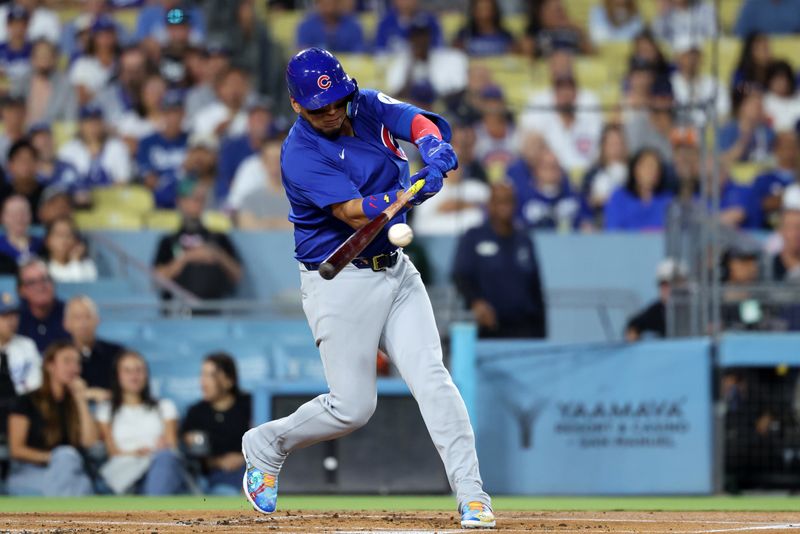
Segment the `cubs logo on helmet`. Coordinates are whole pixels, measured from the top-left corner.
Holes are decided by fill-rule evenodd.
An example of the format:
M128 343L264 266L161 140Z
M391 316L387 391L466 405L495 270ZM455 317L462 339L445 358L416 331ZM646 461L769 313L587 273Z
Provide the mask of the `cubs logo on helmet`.
M318 87L324 90L330 88L332 84L331 79L330 81L330 76L326 75L322 75L317 79L317 83Z
M305 109L314 110L348 97L354 100L357 94L358 86L354 79L347 75L338 59L332 53L320 48L310 48L299 52L289 61L286 71L286 80L290 95L296 101Z

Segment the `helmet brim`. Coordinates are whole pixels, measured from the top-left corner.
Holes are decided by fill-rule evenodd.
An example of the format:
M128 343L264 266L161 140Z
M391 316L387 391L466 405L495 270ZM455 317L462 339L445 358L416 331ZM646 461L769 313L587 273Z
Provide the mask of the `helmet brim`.
M338 101L350 95L356 91L357 85L353 79L349 79L347 82L337 84L327 89L311 94L306 97L294 98L302 107L308 110L316 110Z

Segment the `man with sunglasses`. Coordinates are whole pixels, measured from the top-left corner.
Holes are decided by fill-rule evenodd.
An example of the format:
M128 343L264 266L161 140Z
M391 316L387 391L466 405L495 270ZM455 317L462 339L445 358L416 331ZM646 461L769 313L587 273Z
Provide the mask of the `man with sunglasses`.
M32 258L20 265L17 276L17 289L21 301L20 312L19 334L33 339L39 351L43 352L52 342L70 338L63 325L64 313L64 303L56 298L54 284L48 272L47 267L40 259Z
M483 491L472 430L466 408L442 361L442 351L432 308L420 276L408 257L387 239L388 226L406 221L405 211L393 219L363 252L333 280L323 280L317 271L321 262L359 228L377 216L411 185L407 157L395 139L416 143L427 169L426 183L410 202L416 206L440 191L445 173L457 167L457 158L449 143L451 129L443 118L372 90L359 89L332 54L316 47L300 51L289 63L286 76L292 108L299 116L284 142L281 157L282 180L292 208L288 219L294 224L295 257L299 263L303 306L322 358L330 391L306 403L293 414L249 430L242 439L247 468L243 483L247 498L258 512L271 513L276 508L278 475L285 458L293 450L345 435L365 424L374 412L377 400L375 356L379 348L389 356L415 396L427 428L443 460L450 484L457 497L462 527L491 529L495 524L489 496Z

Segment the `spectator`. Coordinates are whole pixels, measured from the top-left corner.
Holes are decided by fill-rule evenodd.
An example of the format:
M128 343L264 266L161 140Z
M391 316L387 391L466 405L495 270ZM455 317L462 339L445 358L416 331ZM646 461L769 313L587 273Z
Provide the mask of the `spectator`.
M438 26L433 18L423 17L410 22L406 32L408 45L393 53L386 71L386 85L389 93L406 100L415 86L428 86L436 97L446 97L464 90L467 84L468 58L462 51L453 48L437 47L434 40Z
M43 190L37 210L38 219L40 223L45 226L57 219L63 217L72 218L73 212L72 198L70 194L67 186L60 184L53 184L48 186Z
M35 148L27 139L23 138L11 146L8 153L9 157L6 169L6 179L0 186L0 199L4 200L15 195L23 197L28 202L28 208L31 212L38 204L43 189L36 172L36 162L37 156Z
M160 102L161 118L159 130L143 138L138 144L136 160L140 176L145 186L153 192L155 204L158 208L171 209L175 207L179 174L186 158L188 143L188 135L183 129L184 116L183 101L179 93L171 91Z
M230 194L230 189L240 166L244 161L255 154L274 130L270 103L264 99L258 99L250 103L247 110L247 117L246 132L224 139L221 145L219 153L219 175L215 188L215 197L224 198Z
M653 22L653 33L660 40L669 42L674 47L681 41L691 39L701 42L714 38L717 34L717 16L713 2L705 0L662 0L660 4L659 14Z
M88 47L85 54L74 61L69 70L69 80L76 90L78 102L82 107L88 104L102 91L112 77L117 66L121 51L116 32L116 25L110 17L102 17L95 20L90 31Z
M554 152L546 146L534 154L523 148L523 158L509 168L509 176L516 189L517 207L517 216L528 228L568 231L575 229L591 229L590 214L582 199L572 191L568 178L559 164Z
M132 109L125 112L115 124L116 133L126 144L130 154L136 155L139 142L143 138L153 134L162 128L163 124L162 104L167 90L167 85L164 79L158 75L151 75L145 80L141 90L141 94L138 100L139 104Z
M218 80L216 86L217 101L201 109L193 118L192 132L204 135L212 135L219 138L244 134L247 129L247 115L246 102L250 91L249 80L247 73L238 68L232 67L222 74Z
M767 72L773 60L770 48L769 39L766 34L757 32L747 35L742 47L741 54L734 72L732 82L732 86L734 90L738 87L745 85L755 85L762 88L767 88Z
M8 492L12 495L79 496L89 495L93 492L92 484L85 470L80 450L92 446L97 440L97 431L90 412L86 396L86 385L80 377L80 356L75 348L67 342L57 342L48 347L45 353L42 368L43 379L41 388L20 397L9 418L9 454L12 460L7 482Z
M778 227L778 231L782 240L782 248L770 258L769 265L772 280L784 282L790 281L795 283L800 281L800 205L787 205L782 210ZM792 186L796 189L799 186Z
M662 79L656 76L651 90L650 101L645 109L626 109L623 113L623 118L626 141L629 151L635 153L645 148L655 149L663 160L670 161L672 157L671 135L674 127L673 106L673 96L671 84L668 79Z
M795 34L800 32L800 0L745 0L741 7L734 31L742 39L755 32L771 34Z
M742 162L765 163L769 161L775 138L775 134L766 119L763 107L763 95L762 90L754 86L745 86L734 89L732 102L734 118L721 128L717 136L717 147L725 161L729 163Z
M3 124L3 131L0 135L0 168L7 163L9 150L13 144L22 139L25 135L25 99L20 96L12 94L2 97L2 112L0 116Z
M20 82L20 88L14 92L26 95L27 124L33 124L39 122L74 121L77 116L77 96L66 75L58 69L58 51L55 44L43 39L33 43L31 55L31 71Z
M59 151L59 158L73 166L79 172L79 181L72 186L77 195L76 199L80 203L88 202L88 194L93 188L128 183L131 177L131 160L126 145L118 138L114 137L108 132L104 123L102 109L94 104L81 108L77 136L63 145Z
M226 203L228 209L237 213L237 219L240 227L248 230L265 229L291 229L288 219L290 208L281 180L280 159L282 139L276 138L264 142L259 152L245 160L239 168Z
M167 25L168 19L174 20L187 17L191 28L190 37L192 43L199 43L203 41L205 36L205 22L202 10L195 7L188 9L184 9L182 0L157 0L150 3L139 10L134 37L136 43L145 40L150 40L157 46L163 45L167 40ZM177 11L170 13L171 9Z
M157 274L173 281L201 299L220 299L232 294L242 276L242 269L238 254L227 236L210 231L202 225L201 218L207 195L207 188L190 180L181 183L178 207L182 217L181 227L176 233L162 237L157 250L154 264Z
M4 6L0 7L0 42L4 42L8 40L10 27L8 27L6 22L8 17L14 8L26 10L30 17L26 35L28 40L32 42L41 39L46 39L53 43L58 43L60 35L60 24L58 16L54 11L43 6L43 0L15 0Z
M33 341L17 334L17 330L19 322L19 307L16 297L10 293L2 292L0 296L0 439L7 444L8 417L19 396L39 388L42 382L41 365L41 358Z
M656 79L663 78L667 78L671 75L672 68L654 35L648 28L646 28L636 35L633 44L633 50L630 59L631 63L638 63L650 66L654 71Z
M673 288L683 286L688 276L688 269L686 265L671 258L666 258L659 263L656 275L658 287L658 299L646 308L631 318L626 325L625 334L625 339L630 342L638 341L645 337L653 336L660 338L666 337L667 330L666 317L666 306L671 296Z
M56 185L65 190L79 182L80 178L78 171L69 163L57 157L51 127L46 123L34 123L28 130L28 137L36 152L36 174L39 182L44 186ZM47 223L39 218L40 223ZM38 201L41 205L42 200Z
M643 22L639 14L636 0L605 0L601 3L592 7L589 16L589 28L591 40L594 45L600 45L607 42L630 41L643 29Z
M52 343L69 337L63 325L64 319L64 303L56 298L53 281L50 277L45 263L39 259L34 258L20 265L17 277L17 290L22 302L20 309L20 319L19 334L31 338L36 343L38 350L43 351Z
M375 34L374 44L375 52L380 53L396 53L404 51L409 44L411 30L414 26L428 28L431 47L436 48L444 45L441 27L435 14L420 8L420 0L390 0L390 7L383 16L378 24Z
M535 247L528 233L515 226L514 219L516 204L513 187L505 182L493 185L488 205L488 219L482 226L468 230L460 239L453 268L453 280L477 322L480 337L508 338L512 337L541 338L546 336L546 311Z
M189 86L190 80L188 70L186 66L186 58L193 43L191 33L190 16L187 10L177 7L167 11L165 22L165 39L161 45L159 50L150 55L158 58L158 67L161 76L172 89L184 89ZM147 43L153 43L149 39Z
M485 217L485 207L489 197L490 191L486 183L466 174L468 169L460 165L457 169L448 172L447 179L439 193L415 209L412 223L415 233L419 235L461 235L467 230L481 225ZM455 150L459 148L454 144Z
M77 296L69 300L66 305L64 315L64 327L71 340L82 356L82 369L81 376L86 382L88 389L87 394L89 399L96 402L107 401L111 399L112 382L114 365L117 359L124 349L119 344L99 338L96 333L100 320L96 305L92 299L86 296Z
M97 280L97 269L93 260L88 256L85 243L81 239L76 224L72 218L60 218L47 225L44 243L44 256L48 263L49 272L54 281L71 283L78 282L91 282Z
M287 122L290 116L294 120L289 101L285 97L286 52L282 44L274 38L267 24L256 13L255 0L240 0L237 11L237 31L232 32L228 41L232 51L235 65L247 72L253 73L253 84L257 93L268 98L274 103L281 103L274 110Z
M775 226L775 220L781 208L781 202L785 189L792 184L798 182L798 165L800 165L800 157L797 134L793 131L785 131L776 134L774 150L775 167L756 177L751 194L754 217L759 227L770 228Z
M12 83L17 82L27 76L30 69L30 62L32 46L26 35L29 24L30 14L24 7L14 4L9 7L5 19L7 23L7 38L0 42L0 70Z
M596 162L585 175L582 183L581 194L588 204L598 222L602 221L603 210L612 192L626 183L628 175L628 153L623 130L619 124L607 124L603 129L600 139L600 154Z
M145 495L173 495L182 491L184 484L184 475L181 460L176 451L178 443L177 431L178 419L177 409L172 401L165 399L157 400L151 395L147 365L143 357L136 352L124 351L115 361L111 390L111 401L102 404L97 408L96 417L109 458L100 469L101 477L114 493L120 494L132 492Z
M791 67L786 61L778 60L771 63L767 70L766 91L764 98L764 108L766 117L776 132L789 131L794 131L797 124L800 119L800 96L797 92L795 75Z
M605 226L606 230L626 231L649 230L659 230L663 228L666 220L666 213L673 196L665 192L665 181L663 164L658 152L654 149L646 148L636 153L631 160L626 185L617 189L610 197L605 207Z
M82 41L84 36L88 37L88 31L96 19L105 18L113 21L116 26L116 34L120 37L120 41L127 44L131 40L124 25L115 19L111 18L111 4L106 0L84 0L81 6L81 14L66 22L58 44L62 54L71 61L82 54L86 48Z
M463 168L463 175L471 179L475 179L487 183L488 179L486 171L482 164L475 156L475 149L477 141L477 137L474 127L468 122L461 120L452 124L452 131L451 146L458 147L456 151L458 155L459 167Z
M230 67L230 51L227 47L216 44L211 44L204 50L204 56L199 63L201 75L196 84L187 90L185 102L185 109L187 117L193 117L202 109L216 101L216 95L215 90L216 82Z
M4 233L0 238L0 254L10 257L18 263L22 263L36 255L42 250L43 244L41 239L30 234L30 227L32 218L30 205L26 199L18 194L7 197L3 204L2 215L2 221Z
M531 129L547 135L549 145L555 154L560 164L569 171L586 170L596 158L602 127L602 115L595 110L599 104L597 97L590 91L579 91L574 77L571 72L555 73L552 89L531 98L530 105L536 109L523 114L520 123L522 129Z
M721 261L721 275L723 284L721 317L722 321L722 328L729 330L736 330L769 328L771 323L777 319L764 314L760 303L748 286L758 283L761 276L760 269L760 251L757 244L741 240L732 245L723 253Z
M570 20L563 0L533 0L529 3L528 20L522 47L525 54L531 57L546 57L556 49L565 49L575 53L582 53L587 54L592 52L592 45L584 29Z
M224 197L216 197L213 190L220 189L218 181L218 170L217 163L219 144L213 136L193 134L188 139L188 149L181 172L178 178L178 198L180 194L180 189L184 183L197 183L207 192L203 208L214 208L223 202Z
M466 25L459 30L454 39L454 47L464 50L469 57L484 56L496 56L518 51L518 47L513 36L503 25L501 8L497 0L470 0Z
M123 114L139 105L139 100L142 86L148 74L144 52L136 47L129 47L121 51L119 59L119 71L116 79L107 85L97 96L93 103L102 109L103 116L108 124L117 124Z
M448 110L462 123L473 125L480 121L483 102L483 94L488 90L498 88L492 77L492 71L485 64L473 62L468 66L467 77L467 85L464 90L444 98Z
M701 73L702 57L702 52L700 43L689 36L678 36L672 43L678 69L671 76L671 83L676 105L686 107L680 113L686 118L681 122L690 122L700 128L709 121L706 110L707 103L716 101L716 110L718 117L725 119L730 114L730 98L727 90L719 81L710 75Z
M516 154L516 145L515 141L516 133L512 114L508 109L501 89L497 87L488 87L483 92L482 119L475 129L476 135L475 156L487 170L490 181L501 178L505 173L505 169Z
M252 408L250 396L242 392L239 388L237 371L234 359L226 353L212 353L207 356L202 365L200 382L203 399L190 407L181 427L182 439L191 454L200 459L207 486L207 493L218 495L238 495L241 491L241 481L244 470L244 459L241 453L241 436L252 426Z
M341 0L315 0L315 10L307 15L300 23L297 28L297 45L298 49L313 47L320 47L335 53L355 53L365 51L365 43L362 29L358 20L354 15L348 12Z

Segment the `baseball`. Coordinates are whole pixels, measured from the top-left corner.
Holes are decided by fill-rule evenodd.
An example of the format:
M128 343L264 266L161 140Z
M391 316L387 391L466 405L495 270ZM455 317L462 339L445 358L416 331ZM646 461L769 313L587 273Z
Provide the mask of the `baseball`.
M401 223L393 225L389 228L388 235L389 241L394 245L400 247L404 247L410 244L413 238L413 232L410 226L406 224Z

